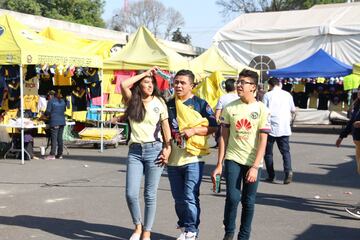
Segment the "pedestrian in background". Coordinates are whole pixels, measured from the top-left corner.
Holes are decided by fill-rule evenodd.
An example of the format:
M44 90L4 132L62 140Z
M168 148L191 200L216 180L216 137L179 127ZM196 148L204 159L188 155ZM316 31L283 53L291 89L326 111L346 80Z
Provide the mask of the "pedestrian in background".
M52 160L56 158L61 159L63 158L62 153L63 155L63 134L64 128L66 124L65 118L65 114L66 108L68 104L66 100L63 97L60 91L54 93L54 97L50 98L47 104L45 114L49 119L50 130L51 138L51 150L49 155L44 158L47 160Z
M240 230L237 237L238 240L246 240L250 239L251 226L254 213L255 203L258 184L260 176L259 168L262 167L267 139L267 133L270 132L269 117L269 111L262 102L257 102L254 93L255 93L258 81L258 74L250 70L243 70L239 75L237 83L237 92L240 99L232 102L226 106L221 115L221 136L219 141L218 160L217 165L211 176L213 183L216 181L216 176L222 174L223 162L224 162L226 186L226 195L224 215L225 236L222 240L232 240L235 234L237 210L240 199L242 205Z
M293 176L289 140L290 135L292 134L291 129L292 114L294 114L296 109L294 103L293 98L290 93L282 89L279 79L275 78L268 79L269 91L264 95L263 102L270 111L270 115L271 131L268 136L266 149L264 158L268 175L267 182L273 182L275 179L275 175L273 157L273 144L276 142L283 159L283 167L285 175L283 182L285 184L289 184L292 180Z
M220 123L220 117L221 113L225 106L229 104L231 102L238 99L239 97L236 92L235 83L235 79L231 78L230 78L225 81L225 88L226 94L222 95L219 99L217 105L216 104L215 116L217 123ZM219 127L215 134L215 138L216 144L213 148L217 148L218 146L218 139L220 136L220 127Z
M360 85L359 85L357 94L357 98L355 99L353 103L353 107L350 120L348 122L345 128L341 131L340 135L336 141L336 147L340 147L342 140L347 137L350 133L352 133L353 141L355 145L356 154L355 156L357 167L357 172L360 176ZM352 207L345 208L346 211L351 215L359 219L360 219L360 201L358 204Z
M135 228L130 240L150 240L151 231L155 217L156 207L157 190L163 168L167 163L171 150L170 141L171 135L168 120L168 111L164 100L161 96L154 75L157 68L152 68L128 79L121 83L121 87L123 98L127 107L125 114L128 119L131 128L130 141L128 156L126 178L126 198ZM139 199L139 193L143 174L145 176L144 183L144 195L145 209L144 220L142 220Z

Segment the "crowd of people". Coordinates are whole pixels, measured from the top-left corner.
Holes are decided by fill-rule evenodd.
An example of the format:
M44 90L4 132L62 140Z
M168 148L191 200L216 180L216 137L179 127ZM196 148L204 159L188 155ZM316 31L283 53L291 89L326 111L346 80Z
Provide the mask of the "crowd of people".
M127 108L126 115L131 128L126 177L126 199L135 229L129 240L150 240L152 226L155 218L157 189L164 166L166 166L177 217L177 225L180 232L177 240L198 240L201 208L199 198L205 159L209 151L207 140L210 135L217 132L216 139L218 150L217 164L211 175L215 190L217 176L223 176L226 183L226 196L223 221L225 228L224 240L234 239L236 232L237 209L240 202L242 206L241 215L241 222L237 238L243 240L250 238L252 220L254 215L256 195L264 158L268 177L266 181L273 182L275 178L272 148L276 141L283 158L284 175L283 184L291 184L293 176L289 143L291 118L296 109L290 94L282 90L279 80L275 78L269 80L270 91L262 95L260 100L256 95L259 77L256 72L244 69L236 79L228 79L225 83L227 94L220 98L215 113L206 101L192 94L195 77L190 70L179 70L174 77L174 98L167 102L161 97L154 76L158 68L154 67L147 71L142 72L122 82L121 88ZM360 125L360 114L354 113L349 127L344 130L336 144L340 145L342 139L353 129ZM141 215L139 193L143 175L144 177L144 216ZM358 171L360 174L360 139L354 130L354 136L357 152ZM360 96L354 111L359 112ZM351 213L355 210L349 208L347 212Z
M271 183L275 180L273 153L273 146L276 142L283 159L284 178L282 183L290 184L293 177L289 140L291 133L291 120L295 110L293 98L287 91L282 90L280 81L275 78L268 79L269 91L265 93L262 85L258 84L259 75L251 70L243 70L236 79L227 79L224 85L227 93L220 98L214 112L206 101L192 94L195 77L190 70L181 70L174 76L174 98L166 102L160 93L155 77L158 68L154 67L146 71L142 71L121 83L121 90L126 107L125 117L128 121L131 130L130 135L126 177L126 199L135 229L129 240L150 240L152 226L155 219L157 190L163 169L167 166L168 176L175 205L175 211L178 218L177 224L180 234L177 240L198 240L201 208L199 198L205 158L209 151L207 140L211 134L215 134L216 146L218 153L217 164L211 175L215 190L217 178L222 176L226 183L226 196L223 220L225 231L223 240L235 239L237 211L240 201L242 206L240 226L237 239L250 239L251 226L255 208L256 193L260 177L260 170L264 161L268 177L264 180ZM63 146L62 136L65 123L64 113L67 105L59 92L50 95L45 113L50 125L51 147L50 155L46 159L62 158ZM360 175L360 86L358 97L353 103L351 119L336 141L336 147L340 146L342 139L352 132L356 150L357 171ZM143 175L144 177L144 218L141 213L139 193ZM360 218L360 204L344 209L354 217ZM114 122L119 120L114 118Z

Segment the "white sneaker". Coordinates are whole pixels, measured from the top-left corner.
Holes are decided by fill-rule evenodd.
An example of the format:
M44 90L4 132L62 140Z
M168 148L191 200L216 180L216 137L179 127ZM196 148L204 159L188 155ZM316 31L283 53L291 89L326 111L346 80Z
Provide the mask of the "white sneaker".
M345 208L346 211L351 215L356 218L360 219L360 207L356 207L352 208L348 207L350 208Z
M196 233L194 232L187 232L185 235L185 240L196 240Z
M185 240L185 234L186 236L185 229L186 228L178 228L181 232L181 233L177 239L175 240Z

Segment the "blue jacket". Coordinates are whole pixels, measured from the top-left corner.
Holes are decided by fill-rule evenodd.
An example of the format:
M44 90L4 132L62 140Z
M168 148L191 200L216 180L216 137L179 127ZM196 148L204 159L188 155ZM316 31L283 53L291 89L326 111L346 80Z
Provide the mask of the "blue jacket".
M360 106L359 106L353 110L351 117L346 126L341 132L340 134L340 138L346 138L349 133L352 133L353 139L353 140L360 141L360 128L355 128L353 127L353 123L357 121L360 121Z
M65 118L65 112L67 104L66 103L64 99L52 98L52 99L48 101L47 106L45 113L46 115L50 117L49 123L50 125L50 127L58 126L62 126L66 125Z

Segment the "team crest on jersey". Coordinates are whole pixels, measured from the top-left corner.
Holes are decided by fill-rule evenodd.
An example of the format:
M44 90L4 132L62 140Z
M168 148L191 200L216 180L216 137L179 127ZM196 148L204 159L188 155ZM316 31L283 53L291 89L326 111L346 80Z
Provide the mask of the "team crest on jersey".
M214 114L213 113L213 111L210 105L207 105L206 108L206 112L210 115Z
M4 31L5 33L5 28L2 26L0 26L0 36L3 35Z
M174 129L178 129L178 123L176 119L173 119L172 122L172 126Z
M259 115L257 112L252 112L250 115L252 119L257 119Z
M156 113L160 113L158 112L160 111L158 107L156 107L152 110Z

